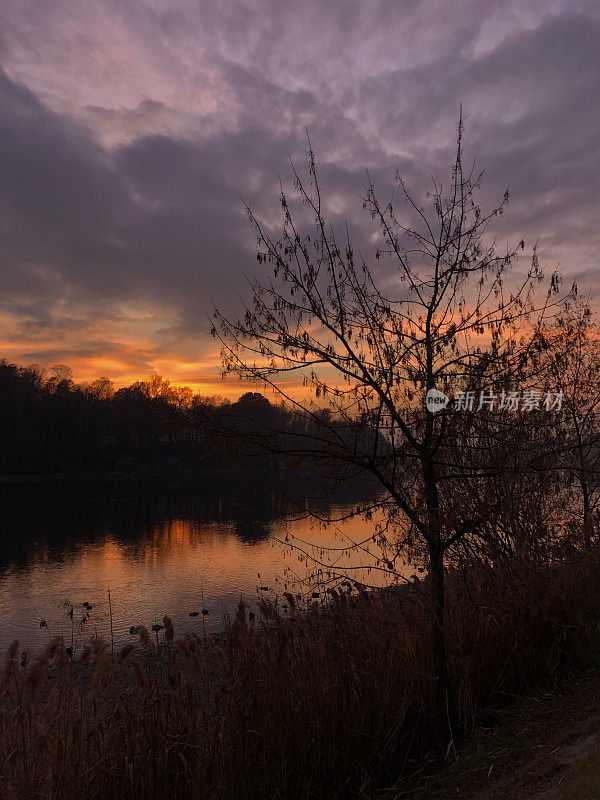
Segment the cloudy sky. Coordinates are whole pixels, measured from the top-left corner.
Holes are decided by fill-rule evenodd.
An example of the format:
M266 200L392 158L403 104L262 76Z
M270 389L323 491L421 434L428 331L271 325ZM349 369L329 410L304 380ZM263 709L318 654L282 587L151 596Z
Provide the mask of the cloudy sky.
M443 176L449 165L460 102L467 117L467 157L486 170L486 197L497 200L509 186L512 200L498 233L501 239L539 241L543 262L562 265L568 278L593 291L598 278L600 188L600 7L595 0L518 0L514 2L450 0L254 0L246 2L178 0L3 0L0 25L0 356L19 363L70 364L79 380L106 375L120 385L155 371L207 393L226 393L218 378L218 351L208 332L207 312L213 303L234 310L245 291L242 275L259 271L241 200L243 196L266 220L275 219L278 177L289 175L289 156L301 160L308 126L333 216L348 219L361 246L368 245L368 224L359 198L367 169L386 195L396 166L420 192L428 175Z

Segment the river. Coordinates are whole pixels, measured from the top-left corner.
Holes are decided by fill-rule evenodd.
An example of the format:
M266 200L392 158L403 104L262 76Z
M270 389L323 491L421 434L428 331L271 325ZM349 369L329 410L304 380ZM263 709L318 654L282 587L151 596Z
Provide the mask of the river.
M346 545L370 535L372 524L358 517L338 524L316 525L312 519L295 514L290 518L286 487L277 481L212 475L184 481L127 482L118 481L38 482L1 483L2 527L0 534L0 653L16 638L23 648L36 648L57 634L76 644L95 633L110 638L109 591L115 647L131 640L130 626L161 624L164 614L172 617L177 631L217 632L223 629L224 621L242 597L251 607L261 595L272 599L288 590L324 596L324 585L305 586L301 581L316 568L289 544L296 543L336 570L365 563L365 556L343 552ZM347 498L319 504L319 513L342 516L349 508ZM354 578L371 583L384 580L374 572L351 571Z

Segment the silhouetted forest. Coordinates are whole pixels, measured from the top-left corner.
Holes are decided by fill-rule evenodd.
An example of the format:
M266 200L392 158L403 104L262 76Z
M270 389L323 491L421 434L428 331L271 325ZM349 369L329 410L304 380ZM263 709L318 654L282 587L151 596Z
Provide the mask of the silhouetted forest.
M249 440L244 443L225 434L225 430L280 430L294 425L288 413L259 393L249 391L233 403L218 397L195 396L189 387L174 386L157 374L117 391L108 378L100 378L88 384L76 384L68 367L60 365L47 372L36 366L23 367L1 360L0 365L0 474L46 474L160 472L167 470L218 469L234 465L274 468L279 463Z

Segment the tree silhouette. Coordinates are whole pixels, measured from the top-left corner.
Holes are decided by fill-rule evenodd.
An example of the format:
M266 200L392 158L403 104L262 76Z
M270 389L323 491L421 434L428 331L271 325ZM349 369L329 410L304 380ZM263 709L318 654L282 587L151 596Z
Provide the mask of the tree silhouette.
M558 318L554 326L545 326L544 335L547 340L548 349L546 354L553 383L562 393L562 415L559 425L553 425L551 446L559 471L559 489L567 493L566 501L579 520L584 542L589 549L598 529L600 502L600 387L598 380L600 369L600 354L598 347L600 328L587 303L580 301L567 308Z
M434 182L423 207L396 173L403 204L381 203L369 178L362 205L377 225L380 242L370 263L354 250L346 227L342 241L328 222L314 155L309 141L306 180L292 164L295 195L311 218L308 227L282 187L281 191L282 227L280 238L275 239L248 206L248 217L258 243L257 260L271 268L269 278L250 280L251 298L241 315L231 319L216 309L213 333L222 343L223 371L272 387L288 409L304 422L307 440L298 446L298 425L286 440L287 452L310 452L315 458L336 459L374 476L385 493L385 500L402 530L405 544L416 541L427 553L431 607L431 654L435 678L438 715L455 726L454 702L446 655L444 565L448 554L466 540L497 544L502 494L494 489L512 477L505 455L519 446L515 433L523 422L505 415L461 413L448 406L436 415L425 410L425 394L433 389L451 396L460 391L507 389L539 367L540 329L566 300L559 295L559 276L554 272L546 279L535 249L523 273L512 269L525 242L499 253L489 226L504 211L509 193L490 211L485 211L479 199L482 175L463 168L463 118L458 125L456 154L447 188ZM295 375L305 388L304 397L286 388ZM396 571L392 561L380 568Z

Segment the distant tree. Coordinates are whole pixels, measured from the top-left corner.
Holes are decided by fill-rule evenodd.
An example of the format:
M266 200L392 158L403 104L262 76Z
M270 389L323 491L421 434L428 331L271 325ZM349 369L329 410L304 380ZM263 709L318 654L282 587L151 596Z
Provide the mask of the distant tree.
M90 397L99 400L110 400L114 396L115 390L114 385L110 379L106 377L101 377L94 380L85 388Z
M172 391L170 381L154 371L147 380L135 382L130 388L137 389L146 397L152 400L159 399L169 400L172 395Z
M72 382L73 378L73 371L68 365L60 364L56 364L51 367L51 372L54 379L59 382Z
M57 364L51 367L51 376L46 381L46 388L50 391L59 394L67 395L72 390L74 386L72 369L66 365L62 364Z
M192 408L202 409L200 408L213 409L218 409L230 405L231 401L219 395L206 396L198 394L193 397L192 404Z
M172 400L178 409L191 408L193 401L193 390L188 386L172 386Z
M354 250L346 229L342 242L328 223L314 156L309 144L307 181L292 167L297 198L313 220L305 231L301 215L281 189L282 233L277 240L248 207L248 217L258 242L258 261L271 267L269 278L251 280L251 298L240 317L230 318L216 310L213 332L222 342L223 371L273 388L288 410L304 421L307 440L299 450L316 458L334 459L374 476L385 493L384 501L403 532L403 543L414 542L427 553L431 602L431 651L439 717L456 725L455 707L446 654L444 566L449 553L466 542L498 544L498 525L506 511L500 505L504 493L494 489L511 480L509 453L519 451L519 441L512 435L518 423L501 414L469 413L446 408L435 414L425 410L425 393L436 389L451 397L461 391L493 391L513 386L539 365L541 327L562 304L557 273L545 277L535 250L523 273L510 273L525 242L499 253L488 227L503 212L509 195L487 213L478 199L482 175L463 168L462 119L448 187L434 183L424 208L396 174L404 203L400 206L380 202L372 182L368 182L362 205L378 225L381 242L370 265ZM304 394L288 389L294 375L305 388ZM286 443L289 452L298 446L297 427ZM394 560L377 568L396 573Z
M581 301L572 305L559 316L553 326L546 326L544 332L548 345L547 356L549 363L549 372L554 385L562 392L562 411L561 424L552 427L553 442L551 449L566 481L568 494L576 499L575 507L579 517L584 541L589 548L598 533L600 501L600 328L587 303Z
M271 405L270 401L265 396L258 392L246 392L239 397L236 404L239 408L252 408L264 410L270 409Z
M55 473L151 471L183 466L187 468L241 466L249 449L227 448L218 427L207 422L220 418L234 405L217 396L210 398L195 397L188 386L175 386L155 372L149 379L116 390L109 378L103 377L79 386L72 380L72 371L64 365L52 369L48 375L38 366L23 367L0 360L0 474L40 474ZM282 413L260 395L252 395L242 401L243 417L247 423ZM254 449L252 456L255 463L257 454ZM263 464L269 465L262 452Z

